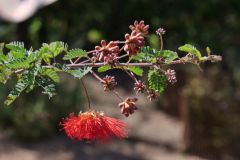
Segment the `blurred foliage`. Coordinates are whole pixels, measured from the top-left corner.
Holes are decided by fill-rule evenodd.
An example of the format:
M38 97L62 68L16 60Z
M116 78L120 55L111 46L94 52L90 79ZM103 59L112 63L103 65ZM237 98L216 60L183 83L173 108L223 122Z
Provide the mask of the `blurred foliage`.
M22 95L22 98L18 99L12 106L4 107L0 107L0 128L6 132L21 139L27 140L31 140L51 135L59 131L59 123L62 118L68 116L69 113L73 112L78 113L84 106L81 105L82 100L82 96L80 84L78 81L75 81L64 75L65 76L61 76L63 80L57 85L58 95L50 100L49 101L48 96L41 94L41 90L36 90L30 93ZM8 90L6 86L0 86L0 100L2 104L7 95ZM9 88L12 88L12 83L8 83Z
M181 74L177 74L179 87L190 88L189 95L190 127L192 130L191 144L197 149L200 145L205 146L210 146L211 150L207 147L201 147L203 152L214 151L220 156L225 153L239 155L239 141L238 136L240 131L239 126L239 112L240 68L240 54L238 53L240 49L240 0L210 0L206 1L198 0L126 0L116 1L108 0L104 1L90 0L86 1L80 0L59 0L58 2L48 7L41 10L33 17L27 21L20 24L9 24L1 21L0 30L1 41L9 42L15 40L22 40L38 48L42 42L47 42L59 40L67 42L71 48L77 47L87 49L93 49L99 39L114 40L120 40L124 39L124 34L129 32L128 25L133 23L134 20L145 20L145 23L153 26L150 30L154 33L157 28L161 27L165 28L167 32L164 36L165 42L164 46L177 50L177 46L187 43L195 44L202 52L206 49L198 47L209 45L212 50L213 54L219 54L223 56L223 62L216 67L215 65L205 65L206 72L202 74L191 67L185 67L184 72L180 67ZM149 38L150 44L154 47L159 47L157 38L152 34ZM29 98L22 99L22 104L26 105ZM39 98L34 100L34 104L41 103ZM200 138L202 138L202 143L198 143ZM1 94L5 93L1 87ZM23 109L22 105L19 110ZM49 109L52 107L45 107Z

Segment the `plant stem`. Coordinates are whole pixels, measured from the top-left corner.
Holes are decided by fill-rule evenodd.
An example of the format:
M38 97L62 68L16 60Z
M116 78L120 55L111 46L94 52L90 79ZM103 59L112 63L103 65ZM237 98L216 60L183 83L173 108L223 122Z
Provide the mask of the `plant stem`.
M76 63L83 57L79 57L73 62ZM87 52L88 54L96 52L96 50L92 50Z
M124 101L122 97L121 97L117 91L113 90L112 89L112 94L113 92L115 96L116 94L116 97L122 101ZM93 76L98 80L101 82L102 81L104 80L98 76L95 72L91 71L90 71Z
M129 72L126 70L124 70L128 75L129 76L136 82L137 82L137 80L135 76L133 76L135 75L131 73L133 72Z
M167 65L182 64L191 63L193 62L183 60L181 57L180 59L170 62L172 63L167 64L163 62L164 63L151 63L147 62L139 63L138 62L134 63L118 63L114 64L115 66L120 67L136 66L141 67L153 67L155 65L160 65L158 64ZM68 64L65 66L72 68L76 68L93 67L98 67L105 66L106 64L101 62L95 63L85 63L79 62L81 63L73 64ZM222 57L218 55L211 55L207 57L202 57L199 62L201 63L204 62L208 61L217 62L222 60ZM13 72L16 74L20 73L24 71L24 69L19 69ZM56 66L52 65L47 65L42 67L49 68L53 68ZM90 60L85 60L88 61Z
M160 51L164 50L163 49L163 39L162 34L159 34L160 40Z
M118 92L114 90L111 91L119 98L121 102L125 100L120 96Z
M91 108L90 100L88 92L83 80L81 78L81 83L84 89L86 97L87 97L88 107L88 109L92 109Z
M101 82L103 82L103 79L98 76L95 72L91 70L92 71L90 71L93 76Z

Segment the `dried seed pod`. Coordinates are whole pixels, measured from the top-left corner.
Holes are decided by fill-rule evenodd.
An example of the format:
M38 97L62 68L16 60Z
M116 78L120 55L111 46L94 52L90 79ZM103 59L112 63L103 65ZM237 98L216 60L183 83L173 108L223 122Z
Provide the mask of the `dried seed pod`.
M137 110L136 104L137 98L128 98L130 97L126 98L126 100L122 101L124 102L119 103L119 107L121 108L121 113L125 115L127 117L131 114L133 114L135 110Z

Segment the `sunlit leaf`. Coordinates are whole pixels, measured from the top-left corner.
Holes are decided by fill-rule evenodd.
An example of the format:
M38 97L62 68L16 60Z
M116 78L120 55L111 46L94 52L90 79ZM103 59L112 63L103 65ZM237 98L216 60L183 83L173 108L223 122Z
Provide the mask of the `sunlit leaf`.
M181 51L193 54L197 56L199 58L201 58L201 54L199 50L197 49L196 48L196 47L190 44L186 44L184 45L179 47L178 49Z

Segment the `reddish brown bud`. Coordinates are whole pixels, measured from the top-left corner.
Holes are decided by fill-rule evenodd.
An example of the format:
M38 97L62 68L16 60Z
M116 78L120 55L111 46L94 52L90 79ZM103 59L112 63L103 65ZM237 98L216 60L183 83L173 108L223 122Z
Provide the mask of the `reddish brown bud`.
M117 59L119 52L119 47L117 42L113 41L112 41L107 44L105 40L102 40L101 43L102 46L95 46L96 54L95 56L99 58L98 59L99 61L103 61L106 64L110 64L115 63L115 62Z
M156 91L151 89L151 90L146 91L148 92L148 97L150 101L151 101L157 98L158 94Z
M136 33L141 33L142 36L147 36L149 28L149 25L145 25L143 20L139 22L137 21L134 22L134 25L130 25L129 28L133 31L138 32Z
M117 84L117 83L114 76L108 76L108 75L104 77L102 82L101 83L103 84L104 90L105 91L113 90L114 88Z
M130 55L128 56L135 55L140 51L138 50L142 49L140 48L144 46L145 42L144 37L140 34L142 33L136 33L138 32L134 31L130 34L132 35L126 34L125 36L125 40L126 38L125 43L124 50Z
M137 81L134 85L134 91L135 89L137 93L141 92L142 94L143 92L146 88L145 84L139 80L140 81Z
M156 34L160 36L160 35L164 35L166 31L162 28L158 28L156 31Z
M165 74L168 80L171 84L173 84L177 82L176 75L176 74L175 70L169 69L165 72Z

